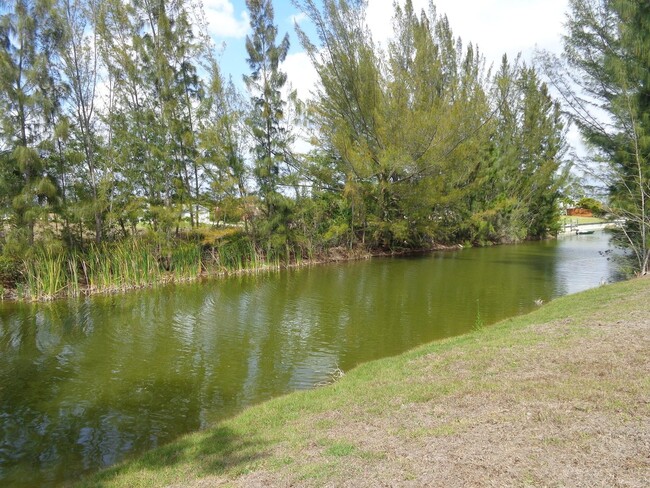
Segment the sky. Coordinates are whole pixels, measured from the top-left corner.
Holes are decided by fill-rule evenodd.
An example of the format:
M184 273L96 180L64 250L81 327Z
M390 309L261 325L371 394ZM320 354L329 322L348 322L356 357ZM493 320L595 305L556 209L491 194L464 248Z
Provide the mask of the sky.
M504 52L512 60L520 51L524 60L532 60L533 51L537 48L559 53L568 0L433 0L439 15L446 14L455 37L461 36L464 46L471 42L478 46L485 56L488 64L498 65ZM250 31L248 15L244 0L203 0L207 25L211 34L218 46L222 47L221 64L224 73L231 76L236 83L241 84L242 75L249 71L246 63L245 38ZM275 23L278 27L279 38L286 33L290 34L291 50L282 68L288 75L290 82L302 98L307 97L316 80L316 76L305 53L299 43L294 30L295 22L299 22L308 31L309 27L304 17L292 4L290 0L274 0ZM393 0L368 0L367 20L375 40L385 41L392 31L391 21ZM427 8L429 0L412 0L416 11Z
M454 37L461 37L464 47L471 42L485 55L487 66L494 65L497 69L505 52L512 61L520 52L523 62L532 63L535 51L539 49L560 54L569 0L433 0L438 15L447 15ZM243 89L242 75L250 73L246 61L245 39L250 30L248 13L244 0L203 0L207 24L211 34L217 45L222 47L221 70ZM287 32L290 37L290 51L281 68L287 73L290 86L296 89L301 99L306 100L317 81L317 76L295 33L295 22L299 24L309 34L309 23L302 13L293 6L291 0L273 0L275 23L278 28L278 41ZM392 31L393 0L368 0L367 20L375 41L385 42L390 38ZM572 125L566 136L572 155L584 158L586 150L577 129ZM415 11L428 10L429 0L412 0Z

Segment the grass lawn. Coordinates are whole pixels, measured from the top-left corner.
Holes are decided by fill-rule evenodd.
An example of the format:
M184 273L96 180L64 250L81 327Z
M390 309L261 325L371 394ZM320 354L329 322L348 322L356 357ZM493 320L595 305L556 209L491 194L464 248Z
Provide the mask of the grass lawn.
M83 480L80 486L193 486L463 486L613 486L646 487L650 485L650 278L607 286L555 300L533 312L466 335L425 345L399 356L360 365L330 386L284 396L251 408L236 417Z
M576 225L592 224L597 223L605 223L609 222L605 219L597 217L570 216L563 216L561 219L562 224L565 225L573 224Z

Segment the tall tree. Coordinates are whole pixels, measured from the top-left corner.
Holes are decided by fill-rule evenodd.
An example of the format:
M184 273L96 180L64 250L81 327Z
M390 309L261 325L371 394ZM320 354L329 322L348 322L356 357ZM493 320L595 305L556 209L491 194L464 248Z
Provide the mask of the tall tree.
M321 7L314 0L303 0L299 5L316 26L320 45L315 45L302 31L301 40L321 77L314 109L320 145L333 151L332 161L341 164L345 193L352 211L349 227L358 234L362 243L389 248L397 246L420 246L432 239L455 239L458 225L467 215L462 209L479 157L480 131L490 113L483 85L482 56L471 46L463 53L459 42L454 39L446 17L437 18L434 8L417 16L410 0L402 7L396 4L395 24L396 40L390 43L387 55L374 44L365 20L365 2L326 0Z
M251 112L249 120L253 140L254 172L259 189L259 193L264 205L266 217L272 224L267 232L279 235L286 233L287 201L279 191L282 183L282 177L288 174L291 163L290 148L291 136L284 123L286 102L282 94L287 78L280 65L286 58L289 47L288 33L277 43L278 28L274 23L274 12L271 0L245 0L249 10L252 33L246 39L247 61L252 73L243 77L251 97Z
M564 136L564 126L559 105L550 95L546 84L539 81L538 75L534 69L524 67L520 75L520 91L522 95L520 112L521 116L518 175L525 183L520 189L521 200L526 201L525 226L528 238L541 238L547 235L549 230L554 230L558 219L558 202L561 187L564 182L564 177L560 171L566 147Z
M541 59L552 82L564 98L566 109L579 128L591 151L590 168L597 167L596 174L609 188L609 212L625 221L617 240L632 252L636 273L647 274L650 269L650 158L650 47L650 4L634 0L571 0L564 45L564 55L562 61L545 54Z
M315 126L319 145L330 153L324 160L339 167L333 172L344 180L339 182L350 209L348 222L345 229L365 244L368 233L386 235L391 231L384 227L373 208L378 200L386 196L387 184L382 184L379 180L384 179L385 173L381 171L380 155L382 142L376 130L383 116L381 106L383 96L381 83L380 60L377 55L365 22L365 12L361 3L343 1L325 1L321 7L311 0L296 2L316 27L320 45L316 45L305 33L299 30L300 41L310 56L319 76L319 84L313 109ZM384 198L380 204L389 203L389 199ZM369 221L378 224L369 228ZM377 186L383 186L384 190L377 191Z
M489 125L490 139L478 179L479 185L475 194L473 224L476 234L474 240L509 242L527 239L538 239L554 233L557 229L559 213L558 203L568 167L564 159L566 150L564 122L559 105L550 95L546 84L541 82L535 69L519 65L519 59L512 66L505 55L494 78L492 92L495 108L495 116Z
M95 23L98 7L94 0L59 0L58 13L61 25L62 35L58 43L61 71L70 92L68 117L61 127L67 133L71 128L74 136L75 148L80 152L84 167L82 182L89 187L92 200L91 204L94 221L95 239L98 244L103 240L104 216L107 204L104 188L101 184L103 176L100 162L96 106L100 70L97 34ZM74 124L69 124L68 120L73 120Z
M198 135L200 153L199 162L210 184L214 201L217 222L233 220L238 221L243 218L246 226L248 222L246 211L248 195L247 181L249 176L249 171L245 161L244 148L246 144L246 131L244 126L247 107L232 81L225 81L216 59L212 58L209 65L209 80L206 90L206 95L202 101L200 123Z
M195 40L188 3L183 0L158 1L138 0L130 4L114 1L104 2L101 6L99 33L102 45L102 54L107 66L112 88L110 112L107 117L113 146L111 152L119 162L123 186L132 188L128 193L140 195L149 201L148 215L156 227L160 224L168 231L181 216L183 208L190 210L191 224L197 224L197 206L201 187L200 174L197 163L196 114L202 92L202 85L197 74L197 58L202 51Z
M29 242L34 242L34 224L42 217L47 217L46 203L54 203L58 197L58 190L48 171L48 157L52 151L53 129L59 112L60 90L53 67L56 41L59 33L48 2L37 0L17 0L10 3L0 19L0 115L2 142L4 149L2 156L2 176L6 190L5 201L14 217L14 223L19 231L26 230Z
M97 30L98 46L102 61L106 68L106 82L107 92L101 117L106 127L106 155L110 166L115 168L115 184L117 191L112 203L113 211L120 215L131 215L134 221L144 216L144 199L152 206L161 204L163 189L161 177L165 177L166 168L155 161L153 155L156 145L150 124L155 119L147 109L148 95L143 73L143 60L141 54L140 25L136 20L133 5L117 0L108 0L98 4Z

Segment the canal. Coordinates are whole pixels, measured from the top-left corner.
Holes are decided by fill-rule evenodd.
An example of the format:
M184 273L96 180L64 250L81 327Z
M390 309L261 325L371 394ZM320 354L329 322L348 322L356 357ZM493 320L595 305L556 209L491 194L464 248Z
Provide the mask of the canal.
M606 254L608 237L599 232L590 236L566 236L558 240L334 264L147 290L121 295L95 297L42 304L0 303L0 486L55 486L140 453L238 412L248 406L291 391L309 388L327 379L338 367L344 371L366 361L397 354L423 343L467 332L479 323L485 325L532 310L538 302L590 288L616 278Z

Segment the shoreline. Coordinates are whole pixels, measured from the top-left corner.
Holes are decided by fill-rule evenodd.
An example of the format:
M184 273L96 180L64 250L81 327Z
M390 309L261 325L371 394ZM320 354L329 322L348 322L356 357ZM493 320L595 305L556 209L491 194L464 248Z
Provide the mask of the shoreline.
M53 296L47 295L29 298L19 296L17 287L9 288L0 288L0 303L43 303L76 298L106 295L114 295L175 284L186 284L215 279L221 279L231 276L240 276L278 271L285 269L294 269L375 258L423 255L435 252L459 250L464 247L459 244L454 245L437 245L427 248L390 251L372 251L359 249L351 250L339 247L335 247L328 250L326 255L321 255L315 258L295 260L287 264L265 264L257 267L253 266L234 270L225 269L210 271L203 270L194 276L175 276L173 272L163 272L159 279L143 284L118 285L100 288L88 286L79 286L78 292L72 293L65 292L67 285L59 292Z
M650 346L650 320L645 312L650 286L650 278L638 278L558 298L530 313L514 317L467 334L419 346L400 355L360 364L327 386L291 393L248 408L238 415L78 481L79 486L125 487L130 486L378 486L389 481L397 485L436 486L485 486L485 480L500 486L588 485L593 486L643 486L650 474L644 448L650 439L650 405L647 401L650 365L646 352Z

